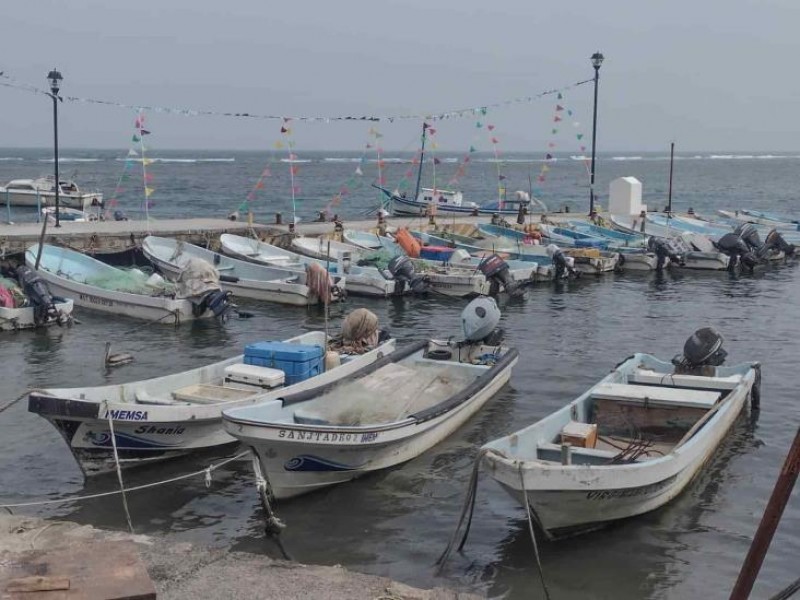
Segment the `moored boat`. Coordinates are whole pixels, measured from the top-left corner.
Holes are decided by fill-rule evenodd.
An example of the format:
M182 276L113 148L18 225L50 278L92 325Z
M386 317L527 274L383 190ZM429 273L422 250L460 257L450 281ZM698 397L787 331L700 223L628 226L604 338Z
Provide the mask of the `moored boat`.
M317 304L325 294L338 296L341 288L334 289L334 283L324 269L320 270L321 276L313 281L312 275L302 271L292 270L276 267L269 267L234 259L192 244L167 238L149 236L142 242L142 250L146 257L170 279L177 279L185 269L190 258L202 260L212 265L219 273L219 279L222 287L241 297L300 306Z
M159 277L149 277L140 270L125 270L114 267L71 249L44 244L38 272L55 296L71 298L77 306L92 310L169 324L176 324L197 319L224 315L230 307L227 296L221 295L218 284L206 281L185 281L179 287L165 281ZM27 249L25 256L26 264L33 269L37 262L38 244Z
M221 411L226 408L273 400L279 403L282 396L315 390L361 370L394 350L395 341L391 339L364 347L365 352L356 354L350 349L339 351L339 365L325 370L323 361L326 337L323 332L309 332L279 343L263 342L246 347L245 353L213 364L171 375L116 385L81 388L49 388L29 393L29 411L38 414L53 424L65 440L84 474L91 475L107 472L115 467L113 448L115 442L123 468L174 458L194 452L217 450L236 443L235 439L225 433L221 425ZM111 425L115 435L112 443Z
M48 287L38 274L25 264L7 271L8 277L0 276L0 331L38 328L57 324L60 326L72 324L71 314L74 302L70 299L52 296Z
M0 203L6 203L16 206L28 206L35 207L55 204L55 179L52 175L33 179L18 179L10 181L4 186L0 187ZM92 192L86 193L82 192L74 181L69 179L61 179L59 190L59 207L81 209L89 205L102 206L104 196L99 192Z
M761 371L758 362L723 368L722 337L711 328L698 330L687 342L682 356L670 363L646 354L635 354L575 400L540 421L510 435L488 443L483 448L482 461L493 478L528 509L534 522L552 539L575 534L656 509L678 496L722 443L749 396L757 407Z
M373 364L369 371L355 374L314 395L285 395L282 402L271 402L223 411L223 420L226 431L254 450L258 457L261 471L275 497L283 499L314 491L408 461L445 439L481 408L509 379L511 370L518 358L516 350L502 346L494 329L500 313L491 298L480 298L469 304L462 315L467 338L464 342L444 341L424 341L401 348Z

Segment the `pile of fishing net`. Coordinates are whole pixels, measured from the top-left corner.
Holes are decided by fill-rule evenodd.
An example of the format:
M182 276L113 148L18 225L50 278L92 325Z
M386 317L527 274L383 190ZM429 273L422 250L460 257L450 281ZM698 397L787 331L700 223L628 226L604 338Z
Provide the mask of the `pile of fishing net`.
M341 334L330 341L330 348L340 353L363 354L376 347L382 339L378 317L366 308L359 308L348 314L343 323Z
M112 291L117 291L127 293L149 295L162 295L174 292L174 286L165 282L159 275L149 275L138 269L118 269L87 277L85 283L89 285Z
M0 307L7 308L21 308L27 306L28 300L23 291L19 286L17 282L11 279L0 277Z

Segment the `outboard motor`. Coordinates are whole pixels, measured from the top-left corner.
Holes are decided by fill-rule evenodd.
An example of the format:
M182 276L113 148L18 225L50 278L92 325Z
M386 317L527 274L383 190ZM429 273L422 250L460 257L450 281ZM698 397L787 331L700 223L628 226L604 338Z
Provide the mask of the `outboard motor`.
M750 250L757 253L761 250L763 245L761 242L760 237L756 228L752 223L742 223L735 229L733 233L739 236L743 240Z
M576 275L576 271L570 261L563 251L553 244L551 244L546 247L547 254L551 259L555 267L554 280L558 280L564 277L566 272L567 275Z
M409 257L402 255L398 255L391 259L387 266L389 272L395 280L397 284L395 290L395 294L399 295L403 292L407 284L414 294L420 295L428 292L430 287L428 279L425 276L416 274L413 262Z
M116 210L115 212L114 210L113 216L115 221L124 221L128 220L128 218L124 212L120 210Z
M786 256L793 256L795 252L795 245L788 243L776 229L772 229L766 236L764 246L784 252Z
M714 327L707 327L696 330L692 336L685 342L683 353L675 356L672 361L676 368L675 373L708 376L715 376L715 367L724 364L727 353L722 347L723 337Z
M514 280L510 274L510 269L507 263L497 254L493 254L480 262L478 268L490 283L490 295L495 296L503 288L511 297L520 297L525 294L521 283Z
M723 235L715 244L719 250L730 257L728 267L728 271L733 271L740 260L742 264L752 271L754 267L758 262L758 258L751 252L747 243L734 232Z
M217 289L206 292L199 300L193 300L193 313L195 317L199 317L204 314L207 310L211 310L215 317L225 317L228 311L234 308L231 298L232 294L230 291L224 291Z
M501 313L494 299L489 297L482 296L474 299L466 306L461 315L462 330L465 338L467 344L479 343L490 345L499 345L502 341L504 334L503 330L497 327L501 317Z
M647 246L648 250L656 255L657 259L656 270L659 271L663 270L664 265L667 259L681 266L685 265L684 259L672 242L666 238L654 236L651 236L648 240Z
M40 326L54 320L56 320L60 326L63 324L63 318L60 312L55 305L55 301L45 281L40 277L38 273L26 265L19 265L16 270L16 274L18 282L24 293L29 300L34 309L34 321L35 325Z

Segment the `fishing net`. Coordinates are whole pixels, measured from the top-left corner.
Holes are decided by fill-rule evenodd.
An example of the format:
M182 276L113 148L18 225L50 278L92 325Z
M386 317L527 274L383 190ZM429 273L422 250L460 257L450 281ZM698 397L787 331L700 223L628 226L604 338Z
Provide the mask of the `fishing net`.
M378 250L363 253L357 264L360 266L372 266L382 270L387 268L389 263L396 254L386 249L383 248Z
M21 308L27 306L27 298L17 282L11 279L0 277L0 307L11 308Z
M150 276L138 269L117 269L98 275L91 276L86 278L86 284L112 291L146 295L166 295L174 292L174 286L167 283L159 276Z
M331 347L340 352L356 354L362 354L377 346L380 334L378 317L368 309L360 308L349 313L343 322L341 335L331 341Z

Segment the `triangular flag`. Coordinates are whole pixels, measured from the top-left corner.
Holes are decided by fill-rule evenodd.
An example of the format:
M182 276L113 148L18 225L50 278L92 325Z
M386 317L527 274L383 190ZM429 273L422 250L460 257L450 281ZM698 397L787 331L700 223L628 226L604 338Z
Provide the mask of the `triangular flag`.
M554 134L558 133L558 129L554 128L553 130L552 128L552 134Z
M480 110L480 112L482 115L486 115L487 113L487 109L486 107L482 107Z
M581 133L582 134L577 134L576 136L577 140L581 140L583 138L583 134Z
M436 142L432 142L431 144L431 148L433 149L437 149L438 148L438 144Z
M297 158L298 158L296 154L290 153L289 158L289 160L297 160Z
M556 105L555 111L563 111L564 109L564 107L560 105Z
M368 143L367 143L365 147L367 149L371 149L372 147L372 145Z
M544 182L545 180L545 179L544 175L539 175L537 178L538 181L540 182Z
M289 129L285 127L282 126L280 130L281 133L284 134L289 132Z
M363 172L360 166L356 168L355 173L357 175L362 176L363 174Z
M558 122L562 121L561 117L557 115L554 118L554 122Z
M547 153L545 158L547 159L545 160L551 160L553 158L552 154L548 153Z
M264 189L265 185L263 181L258 181L254 187L254 189Z
M145 194L147 198L149 198L151 194L155 191L154 188L146 187L145 188Z
M409 170L405 172L405 177L409 177L413 176L413 171Z
M293 175L297 175L299 171L299 167L293 166L291 167L290 168L290 173Z
M560 100L564 99L563 98L562 92L561 94L560 91L557 95L557 99Z
M501 181L506 179L506 176L501 174L502 175L499 175L498 179Z
M567 110L567 114L570 116L572 116L573 112L572 114L572 110Z
M276 141L274 145L274 146L276 149L280 149L284 148L284 144L280 141Z
M494 130L495 126L491 124L489 125L487 125L487 129L490 131Z
M153 175L150 173L145 173L144 176L144 181L147 182L151 182L153 179Z
M546 164L542 166L541 172L545 173L550 171L550 167Z
M131 149L129 149L128 154L128 156L138 156L138 154L135 150Z
M142 164L146 166L154 163L154 160L145 158L142 159Z
M476 128L482 128L483 126L483 124L479 121L477 122L476 123Z
M436 129L429 127L428 130L429 134L433 135L434 134L436 133Z
M137 135L135 133L132 137L132 141L135 142L140 142L141 138Z
M470 146L469 151L471 153L476 152L476 148L474 146Z
M267 177L271 176L271 172L268 166L262 172L261 176L263 177Z
M150 131L144 129L140 129L140 134L143 135L149 135L150 133Z
M585 151L586 150L586 146L582 145L580 147L581 151Z
M549 144L548 142L548 147L551 148L555 148L556 146L556 144L552 142L550 142Z
M441 162L439 158L434 157L433 160L433 164L435 165L439 165Z
M498 144L499 142L499 140L497 138L493 137L491 139L491 143L494 144Z
M292 187L292 192L295 194L299 194L301 190L300 186L296 185Z

